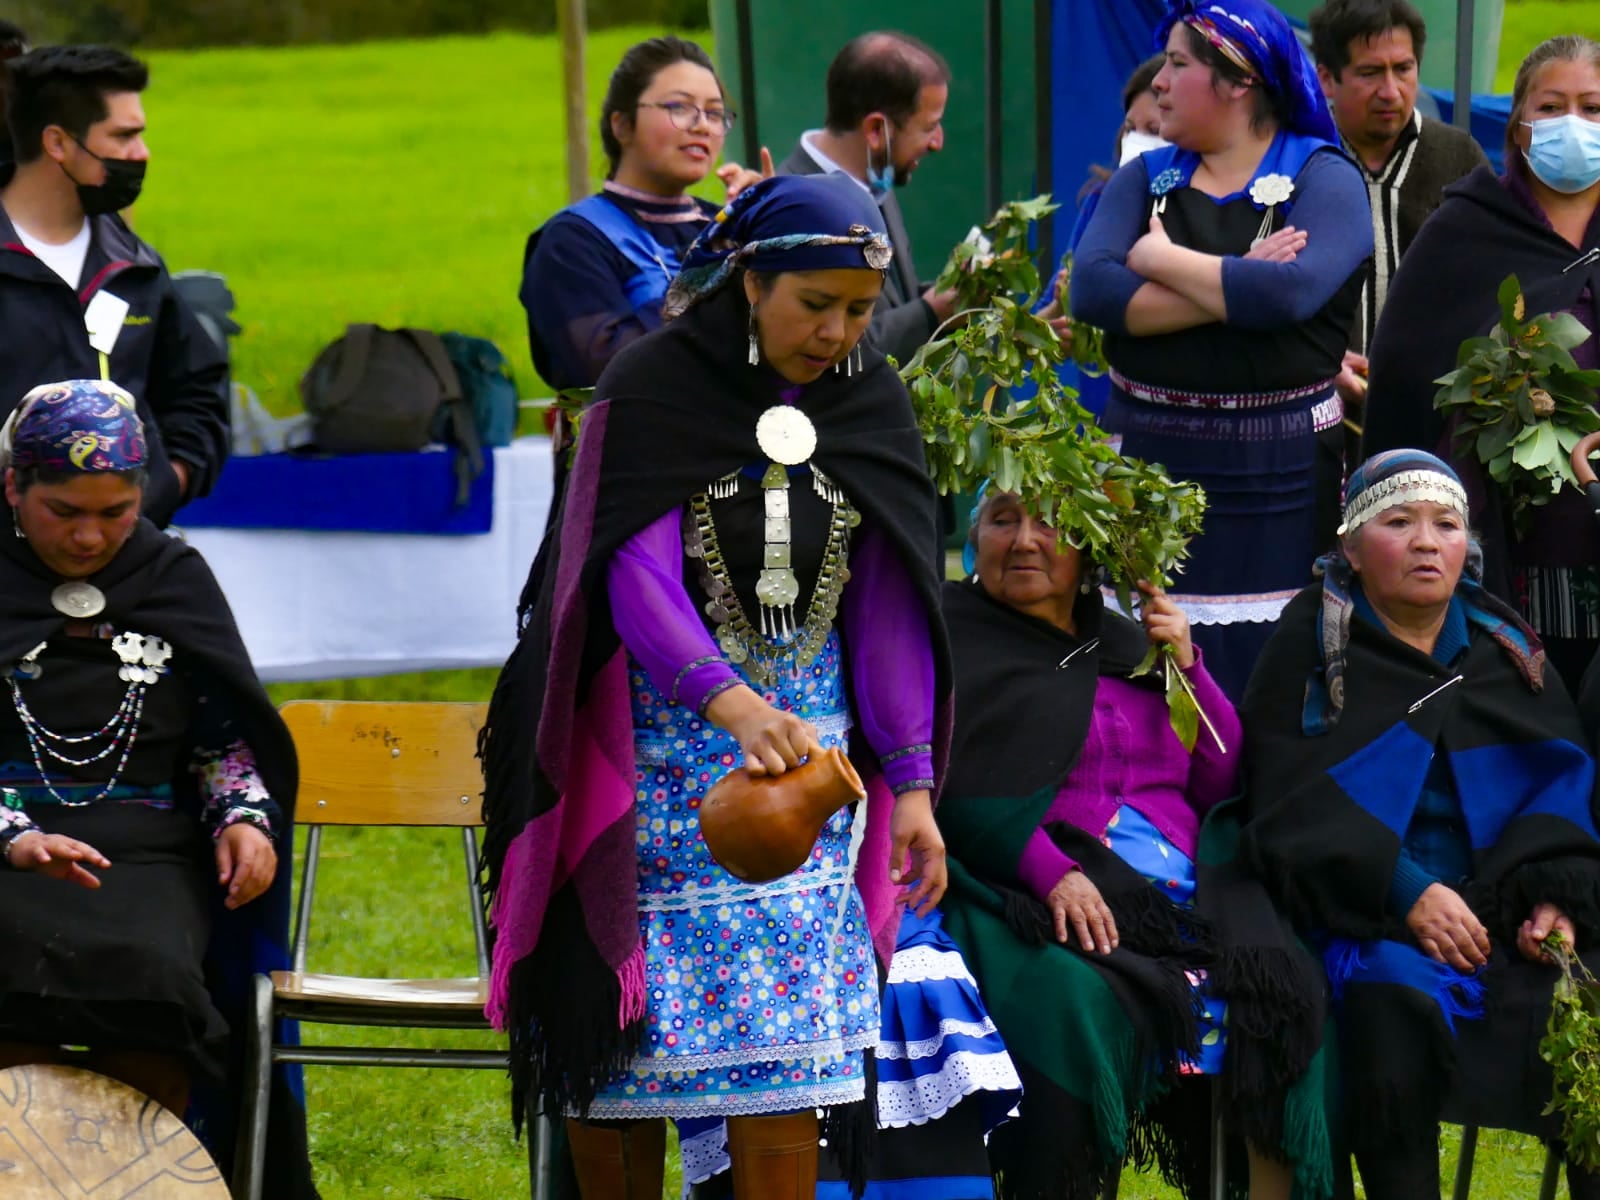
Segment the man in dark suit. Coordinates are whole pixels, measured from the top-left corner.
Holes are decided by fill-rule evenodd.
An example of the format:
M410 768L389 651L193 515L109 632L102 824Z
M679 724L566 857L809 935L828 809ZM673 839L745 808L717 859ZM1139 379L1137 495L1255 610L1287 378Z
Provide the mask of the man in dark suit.
M906 185L923 157L943 148L942 118L949 97L949 66L935 50L907 34L871 31L850 41L831 62L826 81L826 127L806 132L779 168L779 174L843 173L854 179L879 202L895 253L869 332L878 347L904 364L954 310L954 294L923 287L918 280L910 241L893 188Z

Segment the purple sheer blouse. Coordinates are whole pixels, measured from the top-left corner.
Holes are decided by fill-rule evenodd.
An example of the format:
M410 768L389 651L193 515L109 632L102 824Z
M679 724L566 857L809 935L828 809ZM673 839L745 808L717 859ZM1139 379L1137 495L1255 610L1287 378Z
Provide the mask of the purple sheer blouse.
M886 781L894 793L933 787L932 736L935 679L927 612L887 536L863 523L850 555L850 578L841 597L839 614L860 729L882 764ZM607 587L615 626L623 644L670 701L703 714L708 703L724 690L743 682L725 660L701 619L683 581L682 507L667 512L620 547L608 568Z

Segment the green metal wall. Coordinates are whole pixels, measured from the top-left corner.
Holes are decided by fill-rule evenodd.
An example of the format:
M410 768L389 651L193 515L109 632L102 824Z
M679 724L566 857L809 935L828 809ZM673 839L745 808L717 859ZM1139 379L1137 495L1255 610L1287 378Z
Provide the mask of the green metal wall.
M945 149L923 161L911 183L899 192L921 275L930 280L942 265L952 245L986 217L985 24L989 5L982 0L879 0L870 6L825 0L712 0L711 9L718 67L740 113L728 155L747 154L749 127L754 126L756 145L766 145L781 162L804 130L821 126L825 112L824 82L827 66L841 46L856 34L873 29L898 29L914 35L934 46L950 63L954 75L945 123ZM1001 6L1001 88L1003 121L1000 136L1002 200L1026 197L1035 191L1034 3L1006 0ZM754 87L751 91L740 72L739 10L749 10Z

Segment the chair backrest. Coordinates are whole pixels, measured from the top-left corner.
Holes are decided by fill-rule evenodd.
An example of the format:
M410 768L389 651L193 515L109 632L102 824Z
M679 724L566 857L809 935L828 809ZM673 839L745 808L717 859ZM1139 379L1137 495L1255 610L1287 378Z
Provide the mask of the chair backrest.
M305 972L323 826L360 826L457 827L461 828L468 899L480 979L488 977L487 937L478 891L479 863L474 829L481 825L482 776L476 757L478 734L488 714L484 703L323 701L286 702L279 710L294 738L300 764L300 786L295 821L309 827L293 944L293 971Z
M300 788L295 821L309 825L474 826L481 825L482 774L476 759L477 736L486 719L487 705L477 703L325 701L289 701L280 710L293 735L300 762Z

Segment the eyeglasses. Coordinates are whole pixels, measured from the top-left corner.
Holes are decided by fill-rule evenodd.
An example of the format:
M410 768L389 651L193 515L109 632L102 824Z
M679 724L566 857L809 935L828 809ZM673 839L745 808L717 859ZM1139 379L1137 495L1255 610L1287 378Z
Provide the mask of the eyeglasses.
M721 108L702 108L692 103L683 101L641 102L637 108L656 108L666 112L672 124L681 131L689 131L696 127L702 117L708 124L721 126L724 134L731 129L735 120L735 114Z

